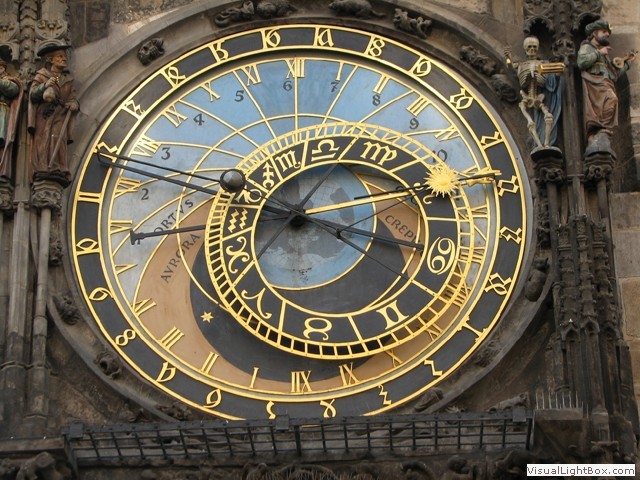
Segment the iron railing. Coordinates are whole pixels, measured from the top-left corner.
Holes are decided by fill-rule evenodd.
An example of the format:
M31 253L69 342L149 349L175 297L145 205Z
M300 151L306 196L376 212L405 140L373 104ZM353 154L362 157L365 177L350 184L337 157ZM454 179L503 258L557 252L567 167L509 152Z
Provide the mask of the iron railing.
M508 448L529 448L533 421L532 413L519 408L512 412L405 415L365 417L351 417L336 419L290 419L239 421L218 420L161 424L153 423L91 426L75 423L63 430L65 446L72 462L79 466L144 463L159 459L189 459L206 457L227 458L230 463L251 457L265 458L281 455L305 456L338 455L367 452L374 453L445 453L464 450L482 449L492 451Z

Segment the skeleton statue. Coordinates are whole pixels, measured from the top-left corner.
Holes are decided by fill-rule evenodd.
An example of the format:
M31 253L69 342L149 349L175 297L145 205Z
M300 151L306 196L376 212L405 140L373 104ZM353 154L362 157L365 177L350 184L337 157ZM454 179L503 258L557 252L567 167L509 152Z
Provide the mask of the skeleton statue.
M516 63L512 63L510 48L505 48L505 55L508 66L512 66L516 71L521 89L520 93L522 98L519 104L520 109L527 122L528 129L537 147L548 147L554 142L553 135L554 128L557 121L560 103L553 96L560 93L555 78L557 73L561 73L565 66L561 63L551 63L538 59L539 41L537 37L530 36L525 38L523 46L527 56L526 60ZM542 122L536 122L537 117L541 117ZM548 108L550 103L554 104L553 109ZM543 126L538 130L536 123ZM543 133L543 140L540 139Z

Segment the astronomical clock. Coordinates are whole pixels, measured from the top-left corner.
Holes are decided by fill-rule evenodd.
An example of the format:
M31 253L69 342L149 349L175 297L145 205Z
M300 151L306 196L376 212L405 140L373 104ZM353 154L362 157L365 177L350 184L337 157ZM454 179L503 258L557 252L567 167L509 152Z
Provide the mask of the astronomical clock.
M197 410L228 419L370 415L405 406L449 379L506 317L521 284L531 245L532 220L529 185L522 158L496 108L450 61L380 32L347 24L289 22L267 26L258 24L219 35L147 67L150 74L136 87L123 91L81 155L74 182L69 191L67 222L70 274L88 323L104 345L117 354L139 382Z

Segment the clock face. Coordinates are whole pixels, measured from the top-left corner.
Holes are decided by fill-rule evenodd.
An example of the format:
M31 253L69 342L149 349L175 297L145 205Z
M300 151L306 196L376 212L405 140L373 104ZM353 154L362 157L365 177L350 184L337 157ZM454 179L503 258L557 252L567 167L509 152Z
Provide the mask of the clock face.
M397 407L444 380L477 348L501 318L516 287L530 235L527 180L504 127L476 92L445 65L392 39L353 29L315 25L289 25L248 31L210 42L165 65L122 101L98 133L77 174L71 198L70 239L76 278L94 322L117 353L147 381L191 406L226 418L325 417L371 414Z

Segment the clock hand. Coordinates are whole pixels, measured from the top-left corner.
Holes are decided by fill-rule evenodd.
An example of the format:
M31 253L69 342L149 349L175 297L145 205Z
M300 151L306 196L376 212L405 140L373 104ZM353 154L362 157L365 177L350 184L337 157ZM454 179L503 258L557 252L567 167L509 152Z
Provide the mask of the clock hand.
M398 276L406 280L409 280L409 278L405 273L397 271L391 267L377 259L364 249L352 242L342 237L336 229L329 226L312 217L308 216L307 219L329 233L336 238L361 253L366 257Z
M350 225L344 225L326 220L320 219L314 219L314 223L317 222L336 229L337 236L339 237L342 232L348 232L387 242L411 247L420 250L424 250L424 245L417 243L388 236L353 227Z
M194 190L209 194L213 196L218 194L219 190L214 189L187 182L155 173L133 167L127 164L122 164L109 160L102 159L102 157L123 159L135 163L153 167L158 169L180 174L191 177L219 183L224 190L230 193L236 193L243 189L245 185L245 176L240 170L234 169L226 170L222 172L220 179L214 179L190 172L188 172L135 159L121 155L109 154L108 155L101 152L96 152L98 155L98 160L101 165L113 167L177 185ZM263 208L269 212L280 214L289 212L269 205L265 205ZM260 192L254 191L253 193L264 198ZM267 197L266 201L275 201Z
M101 157L106 156L102 153L97 151L99 163L105 166L113 167L139 174L152 178L195 190L212 195L217 195L218 191L213 189L176 179L170 177L166 177L160 174L151 172L124 164L120 164L110 160L105 160ZM189 176L188 172L177 171L177 170L150 164L145 162L135 161L141 163L151 165L158 168L183 174ZM113 156L119 158L125 158L127 157ZM211 181L216 181L212 179L207 179Z
M370 203L393 199L401 197L408 197L412 194L409 194L405 191L393 191L391 192L385 192L382 194L377 194L357 197L353 200L345 202L312 208L304 210L304 213L309 215L346 208Z
M147 232L136 232L132 229L129 230L130 240L131 244L134 245L141 240L149 237L162 236L193 231L200 231L205 229L207 225L194 225L196 226L181 227L168 230Z
M316 219L316 221L335 229L338 236L343 232L347 232L370 237L376 239L387 242L411 247L420 250L424 250L424 245L417 243L391 237L341 224L321 219ZM206 229L206 224L171 229L170 230L146 232L134 232L133 229L129 230L130 237L130 241L132 245L146 238L158 236L163 236L194 231L201 231ZM291 211L288 215L287 221L283 223L279 230L266 244L257 255L258 259L284 229L294 219L297 214ZM269 220L274 219L280 215L269 218Z
M344 238L336 227L331 225L327 222L313 217L303 211L300 210L293 205L283 200L278 200L278 202L291 210L292 216L288 219L287 224L296 219L299 218L306 220L318 226L329 233L337 239L348 245L364 255L366 257L388 270L406 280L410 280L408 276L402 272L398 272L391 267L372 256L370 253L356 244ZM274 236L275 237L280 234L281 230ZM383 238L388 241L388 237Z
M346 227L350 228L369 219L382 213L385 211L395 207L402 202L398 202L387 206L368 215L354 222ZM403 202L406 200L400 200Z
M105 160L101 160L103 156L116 158L140 165L156 168L159 170L164 170L168 172L178 173L189 177L196 178L210 182L219 183L223 190L233 193L238 192L244 188L245 182L244 173L237 169L231 168L222 172L219 179L211 178L191 172L186 172L178 169L156 164L117 154L106 154L102 152L96 152L98 155L98 161L103 165L113 166L145 175L149 175L146 170L131 170L129 166ZM168 177L162 177L163 180ZM189 186L193 188L191 183Z
M475 175L467 175L463 173L455 171L448 167L442 167L440 168L435 168L425 183L415 185L408 187L366 195L354 197L354 201L362 199L388 195L394 192L400 192L419 191L425 188L429 188L436 194L451 194L458 184L466 184L470 186L478 184L491 183L497 176L502 173L498 170L493 170L489 167L479 170Z

